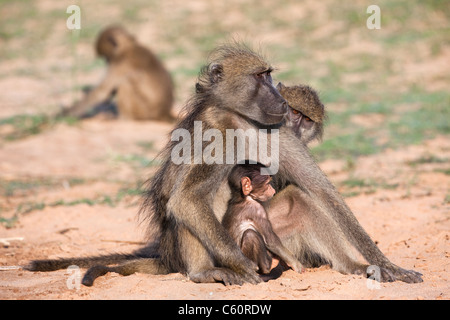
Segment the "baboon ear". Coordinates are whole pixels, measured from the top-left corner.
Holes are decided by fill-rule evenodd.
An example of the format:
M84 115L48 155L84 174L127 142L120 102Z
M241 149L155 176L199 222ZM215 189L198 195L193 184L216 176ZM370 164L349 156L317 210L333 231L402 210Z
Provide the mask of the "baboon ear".
M285 87L280 81L277 86L276 85L277 90L281 90L285 88Z
M246 196L250 194L253 189L250 178L245 176L246 177L242 177L241 180L242 193Z
M222 79L223 73L223 69L222 65L218 64L211 64L209 68L209 75L211 83L217 83Z

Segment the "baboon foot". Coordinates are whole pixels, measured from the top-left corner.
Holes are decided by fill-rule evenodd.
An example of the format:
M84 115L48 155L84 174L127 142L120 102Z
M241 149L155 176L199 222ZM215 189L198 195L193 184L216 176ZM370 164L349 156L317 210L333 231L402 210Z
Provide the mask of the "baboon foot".
M423 282L422 273L411 270L407 270L394 265L390 265L392 266L379 267L379 273L378 275L375 266L370 266L367 270L367 277L370 277L375 280L382 282L387 282L402 281L408 283L418 283Z
M412 270L407 270L396 266L395 268L390 270L393 274L395 278L395 280L402 281L408 283L419 283L424 282L422 278L423 274L419 272Z
M210 283L221 282L225 285L241 285L246 282L254 284L262 282L258 275L255 271L248 272L244 274L239 274L235 272L230 269L224 268L214 268L208 270L193 274L189 274L189 278L194 282L199 283Z

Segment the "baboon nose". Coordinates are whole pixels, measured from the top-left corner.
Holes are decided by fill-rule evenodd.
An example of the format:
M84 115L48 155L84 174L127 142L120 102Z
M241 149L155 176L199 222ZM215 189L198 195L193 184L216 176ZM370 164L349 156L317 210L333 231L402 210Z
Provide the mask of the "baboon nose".
M286 101L284 100L282 104L282 112L286 114L288 110L288 105Z

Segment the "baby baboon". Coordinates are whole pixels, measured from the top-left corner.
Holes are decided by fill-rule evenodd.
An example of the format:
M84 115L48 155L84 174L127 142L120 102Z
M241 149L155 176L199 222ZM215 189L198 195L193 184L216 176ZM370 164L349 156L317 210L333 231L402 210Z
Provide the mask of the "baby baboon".
M294 270L298 272L303 271L300 262L284 247L279 238L274 232L268 219L265 207L267 201L271 199L276 192L271 185L271 176L267 175L261 175L260 171L263 166L258 164L239 164L234 167L229 176L229 183L232 194L227 210L223 218L222 223L233 239L240 247L245 256L257 264L259 268L259 272L266 275L270 272L272 264L272 258L271 253L278 257Z
M289 106L287 121L287 125L293 128L294 131L303 143L307 144L315 139L321 140L323 135L323 126L326 115L324 106L319 99L318 95L311 87L304 85L300 85L288 87L284 86L281 82L276 86L280 93L287 102Z
M99 110L106 105L110 106L114 97L119 117L124 119L139 120L152 120L173 121L174 118L171 113L173 101L173 83L170 75L161 62L151 51L138 43L133 36L119 26L111 26L101 32L96 43L96 51L99 56L104 58L108 64L108 70L105 78L97 87L87 93L83 99L61 113L64 115L69 115L81 117L91 114L93 109Z

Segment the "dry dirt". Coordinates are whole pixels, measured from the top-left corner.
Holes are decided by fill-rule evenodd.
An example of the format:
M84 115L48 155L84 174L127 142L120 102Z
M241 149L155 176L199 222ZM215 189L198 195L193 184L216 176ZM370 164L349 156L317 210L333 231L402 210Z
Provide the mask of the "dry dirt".
M398 185L395 189L378 187L346 199L349 205L363 226L386 255L395 263L405 268L420 271L425 282L419 284L393 283L373 283L354 275L344 275L328 268L308 269L301 275L289 270L278 279L257 285L227 286L220 284L194 284L180 274L157 276L137 274L126 277L110 274L97 280L92 288L72 284L77 271L62 270L48 273L19 270L0 270L0 299L450 299L450 249L449 245L450 229L448 195L450 185L448 176L442 172L448 163L435 162L420 164L418 160L433 156L445 159L450 158L450 142L448 137L439 137L417 146L412 146L399 150L388 150L377 155L360 158L350 172L345 161L328 160L320 165L336 185L350 176ZM1 197L3 207L14 208L25 201L49 203L62 199L66 201L115 194L127 180L137 179L136 175L151 175L152 168L138 171L128 164L111 160L115 154L129 154L140 151L137 146L144 136L146 141L154 141L154 148L145 154L153 157L166 140L171 126L155 122L141 123L92 119L73 126L62 124L41 134L5 144L0 151L0 170L2 179L11 181L19 177L33 180L50 176L62 179L60 185L43 186ZM111 206L104 204L87 204L50 206L21 215L12 228L0 227L0 238L23 237L23 240L14 240L0 248L0 267L26 265L31 259L64 257L130 251L138 247L143 238L143 227L138 224L136 198L128 197ZM84 183L71 185L63 177L84 177Z

